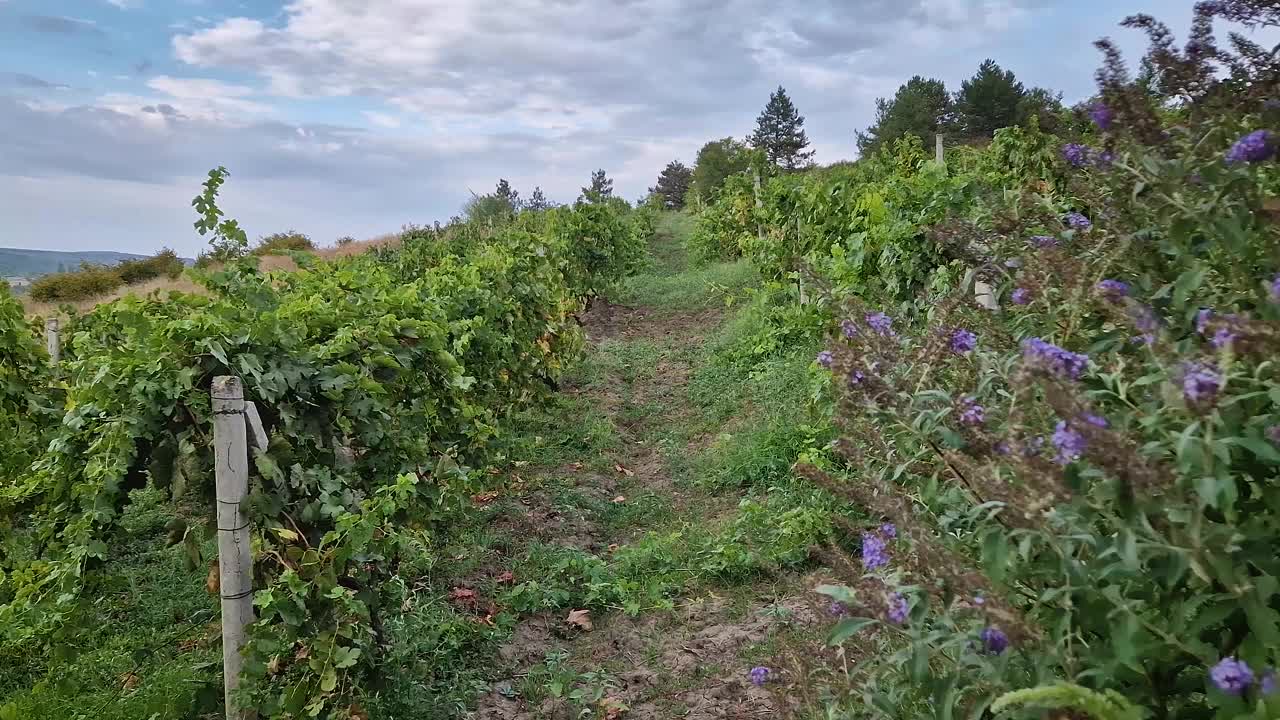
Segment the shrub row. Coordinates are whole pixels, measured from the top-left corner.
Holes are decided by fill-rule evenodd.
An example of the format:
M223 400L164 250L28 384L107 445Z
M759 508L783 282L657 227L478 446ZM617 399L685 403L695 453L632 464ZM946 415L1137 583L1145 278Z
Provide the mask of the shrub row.
M122 286L136 284L162 277L176 278L184 269L184 264L172 250L166 249L149 258L124 261L114 266L83 264L79 270L45 275L32 282L29 294L32 299L41 302L79 301L102 296L110 293Z
M476 488L468 468L480 465L508 413L542 397L582 343L576 315L586 300L635 267L648 220L621 204L585 203L498 229L461 226L408 234L399 248L312 264L294 272L264 274L250 257L201 276L209 296L173 294L164 301L129 297L99 306L75 321L72 361L66 364L66 414L44 429L42 452L27 470L0 482L0 622L9 643L36 643L75 618L84 572L111 559L128 493L148 482L197 507L212 508L209 388L213 376L233 373L243 379L247 399L257 403L272 440L268 449L255 451L248 509L254 528L257 621L251 629L242 701L266 717L357 717L365 680L383 652L378 620L385 581L395 573L402 546L429 536L463 508Z

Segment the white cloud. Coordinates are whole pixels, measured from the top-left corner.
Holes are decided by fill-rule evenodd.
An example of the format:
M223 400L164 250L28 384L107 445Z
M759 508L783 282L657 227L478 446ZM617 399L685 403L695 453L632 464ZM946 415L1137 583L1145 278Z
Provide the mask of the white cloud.
M140 8L143 4L143 0L106 0L107 3L121 10L130 10Z

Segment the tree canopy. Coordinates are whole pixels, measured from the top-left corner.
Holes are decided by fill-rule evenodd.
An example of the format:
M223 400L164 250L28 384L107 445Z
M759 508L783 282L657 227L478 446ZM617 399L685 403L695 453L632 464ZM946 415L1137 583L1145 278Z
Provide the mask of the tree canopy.
M787 169L796 169L808 166L814 153L805 149L810 144L803 129L804 117L800 115L783 87L779 86L771 95L767 105L758 117L756 127L750 139L752 146L763 151L771 164Z
M952 100L942 80L928 79L917 75L901 86L891 99L877 98L876 122L864 132L857 132L857 146L864 156L907 135L916 135L926 144L932 142L934 135L950 124L952 111Z
M582 188L582 195L585 200L594 202L602 199L612 197L613 191L613 180L607 177L605 169L598 169L592 173L590 185L586 186Z
M1002 69L994 60L986 59L975 74L963 83L955 98L956 115L960 130L970 136L992 136L997 129L1019 124L1019 106L1028 92L1011 71Z
M698 152L690 184L691 192L704 203L710 203L716 191L723 186L725 179L730 176L747 170L750 166L751 151L745 144L731 137L707 142Z
M650 193L659 195L662 199L663 206L669 209L678 209L683 208L693 172L679 160L672 160L661 173L655 186L650 189Z

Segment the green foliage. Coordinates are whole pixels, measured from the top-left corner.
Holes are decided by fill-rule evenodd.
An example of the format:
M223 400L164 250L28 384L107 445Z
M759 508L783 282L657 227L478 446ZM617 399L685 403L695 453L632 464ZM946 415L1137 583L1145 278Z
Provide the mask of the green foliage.
M0 280L0 479L12 477L27 468L46 441L47 434L57 420L53 397L49 391L52 380L48 356L38 340L34 329L25 319L22 305L10 295L7 284Z
M876 119L873 125L864 132L857 132L857 143L860 154L867 156L894 143L900 138L911 135L920 139L921 143L932 143L935 135L942 131L949 122L952 112L952 100L942 80L928 79L916 75L898 89L892 99L877 98L876 103Z
M972 262L1007 305L999 315L975 308L968 283L893 309L866 295L841 309L854 326L828 346L842 437L837 467L806 472L823 486L897 524L890 563L825 591L859 608L884 634L884 652L870 668L836 692L835 708L874 708L879 716L898 717L902 708L981 709L1028 718L1081 712L1089 717L1275 718L1278 700L1262 679L1280 660L1280 563L1269 549L1280 520L1280 382L1276 365L1280 320L1275 231L1265 207L1279 175L1274 162L1225 162L1231 143L1260 123L1238 107L1196 106L1170 117L1153 148L1148 127L1114 127L1105 140L1115 158L1078 167L1049 166L1051 139L1007 128L982 160L982 184L999 184L973 196L972 221L947 228L970 242ZM1035 337L1088 357L1077 377L1049 366L1024 344ZM1213 677L1212 668L1227 660L1248 663L1254 680L1234 690ZM877 333L863 318L878 309L894 313L896 335ZM883 613L894 592L908 599L911 614L899 624ZM958 352L949 342L956 327L975 331L977 348ZM1018 180L1023 172L1049 174L1033 184ZM991 627L1007 635L1008 643L990 641Z
M28 294L34 300L42 302L75 301L90 299L110 293L125 284L117 268L85 264L79 270L42 276L31 284Z
M757 119L755 129L750 138L752 147L763 152L768 163L791 171L810 165L814 151L805 149L809 144L803 125L804 117L800 115L783 87L779 86L771 95L768 102Z
M613 180L608 178L604 169L598 169L592 172L590 184L582 188L582 195L579 201L594 202L600 202L612 197L613 189Z
M257 403L272 440L269 447L255 452L248 510L254 529L257 621L251 629L241 701L268 717L350 717L372 669L381 664L384 642L378 621L398 563L429 534L459 514L476 485L468 468L484 462L507 415L542 398L582 343L575 315L587 299L626 275L637 262L653 218L606 198L501 230L463 225L407 232L400 246L286 273L262 274L254 262L229 261L221 271L201 276L209 295L172 295L166 299L129 297L99 306L75 322L72 358L64 364L67 408L28 470L4 476L0 491L0 625L10 646L32 645L60 631L91 601L85 582L114 559L134 490L149 483L169 495L175 506L212 507L209 388L213 376L234 373L243 379L247 398ZM197 204L206 228L222 216L214 201L223 174L216 170ZM36 422L37 413L14 402L15 411L21 421ZM217 237L234 236L232 220L214 224ZM3 347L30 355L17 333Z
M221 166L210 171L207 179L203 185L203 192L192 200L191 204L200 218L193 225L201 237L209 234L210 251L197 258L197 264L202 265L211 262L221 262L244 256L248 251L248 237L235 219L224 219L224 214L217 204L218 192L230 173Z
M752 166L750 150L747 146L731 137L708 142L698 152L690 181L690 190L697 198L701 205L709 205L729 177L747 171Z
M677 160L669 163L660 175L656 185L649 190L650 193L661 197L663 209L676 210L683 208L690 184L692 175L692 171Z
M284 232L275 233L260 238L256 247L250 252L254 255L275 255L298 251L313 251L316 247L309 237L304 234L291 230Z
M955 99L956 122L961 131L969 136L992 136L996 130L1017 124L1019 120L1019 108L1027 92L1023 85L1017 81L1012 71L1004 70L993 60L987 59L980 66L975 75L964 81Z
M166 248L149 258L133 260L126 260L116 265L113 269L120 277L124 284L129 285L144 282L162 277L175 278L181 274L185 266L173 250Z

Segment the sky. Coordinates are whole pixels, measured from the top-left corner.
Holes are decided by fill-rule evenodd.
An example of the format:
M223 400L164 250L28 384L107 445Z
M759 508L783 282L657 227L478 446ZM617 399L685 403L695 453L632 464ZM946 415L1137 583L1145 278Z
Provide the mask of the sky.
M209 169L222 165L231 172L220 205L254 237L292 228L325 245L346 234L361 239L455 215L472 192L489 192L502 177L527 196L537 184L552 201L572 202L595 168L605 168L623 198L638 200L672 158L691 165L699 147L711 138L747 136L773 88L784 85L802 115L819 163L854 158L854 132L873 121L875 102L915 74L941 78L952 91L988 56L1016 73L1022 83L1062 91L1068 104L1092 95L1096 37L1113 36L1135 66L1145 42L1139 32L1117 27L1124 15L1152 13L1181 35L1189 25L1192 2L1180 0L531 0L299 0L289 3L192 0L0 0L0 246L62 250L110 250L149 253L166 246L193 257L207 242L195 233L190 203Z

